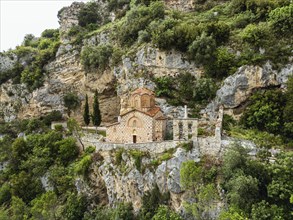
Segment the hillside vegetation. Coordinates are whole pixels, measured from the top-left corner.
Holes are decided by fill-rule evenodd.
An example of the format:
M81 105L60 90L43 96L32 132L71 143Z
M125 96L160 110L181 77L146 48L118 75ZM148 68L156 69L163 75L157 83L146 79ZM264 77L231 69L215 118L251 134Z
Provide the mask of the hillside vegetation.
M100 165L106 160L91 147L82 152L72 134L81 130L75 119L70 119L68 132L58 126L56 131L49 128L52 121L64 119L61 113L55 111L37 118L0 123L0 219L50 219L84 220L95 219L112 220L117 219L162 220L199 219L242 220L246 219L261 220L292 219L293 215L293 76L290 76L285 88L271 87L255 91L242 109L242 115L238 121L228 115L224 115L223 134L238 139L252 140L259 150L254 159L238 142L229 148L222 158L214 158L205 154L199 162L185 161L181 167L180 176L181 187L188 193L189 199L184 202L184 212L177 213L169 207L171 199L168 193L162 194L156 186L142 197L142 208L135 214L131 204L120 200L114 207L108 207L102 192L95 197L82 192L78 187L78 180L82 179L87 185L91 186L90 176L96 166ZM65 38L74 50L78 50L78 58L87 76L111 70L120 65L124 57L133 57L139 48L148 45L163 51L180 51L185 59L195 64L204 71L199 78L184 70L174 77L169 76L155 77L147 72L143 76L154 83L156 95L167 100L171 106L181 106L186 104L192 111L192 116L200 116L199 111L214 99L223 79L234 73L240 67L246 65L262 65L268 62L277 70L292 62L293 5L290 0L194 0L194 9L187 11L173 10L166 6L167 2L152 0L106 0L107 8L94 1L83 5L78 13L78 24L72 26L67 33L60 30L46 29L39 38L29 34L25 36L21 45L0 55L9 57L14 61L13 67L0 72L0 85L11 83L17 85L23 82L31 93L42 87L48 74L46 66L56 59L56 55ZM145 167L143 161L148 155L142 152L117 150L114 165L120 168L121 173L125 172L124 153L135 160L135 169L142 173L146 169L156 169L159 164L172 158L173 152L166 152L153 161L150 167ZM65 96L68 117L80 104L79 97L70 91ZM86 41L99 33L109 33L110 43L89 46ZM272 160L271 149L282 149ZM215 214L216 203L222 203L221 212ZM186 151L191 151L190 146L179 146ZM115 20L111 21L109 13L115 14ZM59 19L65 9L61 9L58 14ZM205 134L204 130L199 130L199 135Z

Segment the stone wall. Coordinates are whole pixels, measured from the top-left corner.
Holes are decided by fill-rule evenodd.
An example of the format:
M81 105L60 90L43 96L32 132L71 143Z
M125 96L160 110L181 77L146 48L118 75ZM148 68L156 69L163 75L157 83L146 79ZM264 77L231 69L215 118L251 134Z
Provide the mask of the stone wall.
M169 149L170 149L174 148L179 145L183 141L172 141L154 142L144 143L128 144L112 143L104 142L100 142L95 138L90 139L87 137L82 137L82 141L85 147L94 146L96 149L96 151L108 151L117 149L122 148L129 150L133 149L146 152L157 153L161 153Z

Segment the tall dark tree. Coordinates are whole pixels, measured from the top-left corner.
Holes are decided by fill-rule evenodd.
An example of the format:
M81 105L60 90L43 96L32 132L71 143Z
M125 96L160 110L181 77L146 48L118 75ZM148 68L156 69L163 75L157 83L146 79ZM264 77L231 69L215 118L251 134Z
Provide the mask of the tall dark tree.
M98 96L98 94L97 89L95 92L93 106L93 110L92 119L93 125L97 127L98 126L101 124L101 115L99 107Z
M85 102L84 111L83 118L86 125L87 126L89 125L90 121L89 106L88 101L88 97L86 93L86 98Z

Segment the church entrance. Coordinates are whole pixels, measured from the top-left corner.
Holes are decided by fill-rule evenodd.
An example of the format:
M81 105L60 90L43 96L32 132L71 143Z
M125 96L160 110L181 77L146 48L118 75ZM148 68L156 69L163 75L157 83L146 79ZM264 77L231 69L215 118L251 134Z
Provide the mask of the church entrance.
M137 141L137 136L135 135L133 135L133 143L136 143Z

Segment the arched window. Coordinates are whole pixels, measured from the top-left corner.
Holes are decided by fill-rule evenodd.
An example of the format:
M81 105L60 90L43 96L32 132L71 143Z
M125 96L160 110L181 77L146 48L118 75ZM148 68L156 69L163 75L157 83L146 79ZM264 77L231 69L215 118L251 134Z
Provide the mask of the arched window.
M133 127L137 127L137 121L135 120L133 120Z

